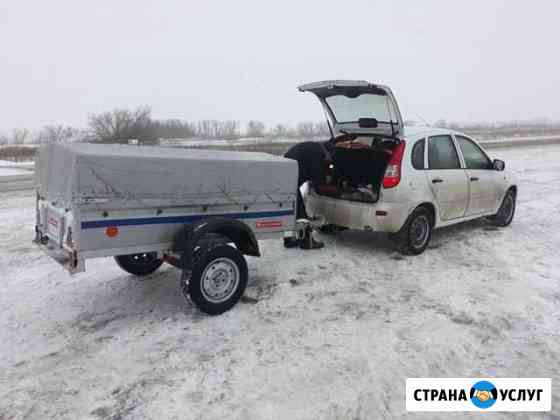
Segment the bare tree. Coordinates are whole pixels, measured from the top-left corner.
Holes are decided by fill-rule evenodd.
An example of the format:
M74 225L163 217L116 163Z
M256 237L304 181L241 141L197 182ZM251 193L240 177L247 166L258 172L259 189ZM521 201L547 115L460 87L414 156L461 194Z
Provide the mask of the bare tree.
M78 130L72 128L72 127L60 125L48 125L43 127L37 136L37 142L42 144L55 143L61 143L70 141L73 137L77 135Z
M221 123L222 127L222 131L221 136L224 138L229 139L238 138L240 137L239 128L239 122L237 121L232 120L228 120L226 121L222 121Z
M18 128L13 130L12 133L11 143L18 145L25 143L26 140L29 136L30 132L26 129L22 129Z
M202 120L197 122L196 127L196 136L204 138L225 138L227 139L239 137L239 123L235 121Z
M130 139L136 139L143 143L151 143L157 140L154 134L151 119L151 109L148 107L140 107L133 111L126 109L116 109L112 111L89 116L89 126L97 140L104 142L121 142L126 143Z
M314 132L315 136L319 136L324 137L330 136L330 132L328 124L324 121L322 121L314 124Z
M273 129L271 135L276 138L283 137L288 137L289 135L289 127L283 124L277 124Z
M315 133L314 128L314 123L312 122L300 122L297 126L297 132L299 136L304 137L313 137Z
M3 133L0 133L0 145L4 145L8 144L9 140L7 136Z
M176 119L172 119L170 120L162 120L152 121L153 130L157 138L169 139L173 139L188 138L194 137L195 133L195 129L190 123Z
M197 122L196 133L198 137L207 138L216 138L216 130L218 121L214 120L203 120Z
M266 127L264 123L260 121L250 120L247 125L247 129L246 133L248 137L263 137L265 133Z

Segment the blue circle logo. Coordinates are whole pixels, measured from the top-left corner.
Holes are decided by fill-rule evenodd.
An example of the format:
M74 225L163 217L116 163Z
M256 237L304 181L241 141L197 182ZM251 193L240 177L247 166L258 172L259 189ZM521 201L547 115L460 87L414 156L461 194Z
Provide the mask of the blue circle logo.
M484 409L491 407L497 400L498 392L495 386L491 382L485 381L479 381L472 386L470 392L470 400L476 407Z

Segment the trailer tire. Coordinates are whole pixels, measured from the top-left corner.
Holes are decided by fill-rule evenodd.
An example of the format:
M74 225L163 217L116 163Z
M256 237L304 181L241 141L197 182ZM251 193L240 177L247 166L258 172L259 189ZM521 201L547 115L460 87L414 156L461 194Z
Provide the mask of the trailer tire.
M210 315L219 315L232 308L241 298L246 288L248 277L248 270L245 258L239 250L231 246L220 244L199 251L194 257L193 265L187 287L183 289L186 298L193 302L200 310Z
M157 257L157 252L149 252L147 253L132 254L126 255L121 255L114 257L115 260L119 267L125 271L136 276L146 276L156 271L163 263L163 259Z

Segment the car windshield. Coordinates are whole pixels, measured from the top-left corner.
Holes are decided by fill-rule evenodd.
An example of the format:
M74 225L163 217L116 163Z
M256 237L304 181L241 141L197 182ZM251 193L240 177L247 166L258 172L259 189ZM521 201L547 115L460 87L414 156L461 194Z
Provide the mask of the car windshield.
M392 118L389 108L389 103L388 96L384 95L370 94L362 94L356 97L350 97L343 95L336 95L328 97L325 100L333 113L337 122L342 123L357 122L361 118L374 118L381 122L390 122Z

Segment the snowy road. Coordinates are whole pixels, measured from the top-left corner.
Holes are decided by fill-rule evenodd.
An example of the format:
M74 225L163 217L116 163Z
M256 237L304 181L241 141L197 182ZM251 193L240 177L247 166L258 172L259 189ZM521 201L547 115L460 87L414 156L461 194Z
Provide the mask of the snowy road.
M31 189L34 187L34 164L31 162L18 163L0 160L0 193L4 192Z
M362 232L345 232L326 238L327 248L317 251L284 250L279 242L263 242L264 258L249 260L251 281L245 301L221 317L207 317L185 304L179 291L177 270L169 267L141 282L124 273L110 259L91 261L85 274L71 277L31 245L34 210L32 191L0 194L0 236L4 241L0 255L3 287L0 299L0 419L142 419L371 419L408 417L404 407L404 386L406 377L464 377L477 376L553 378L553 414L519 414L517 418L560 418L560 278L558 270L560 251L560 146L494 150L520 177L517 217L509 228L497 229L481 220L435 232L431 247L423 255L406 258L392 252L383 236ZM415 414L412 418L463 418L464 414ZM496 413L489 418L511 418L516 416Z

